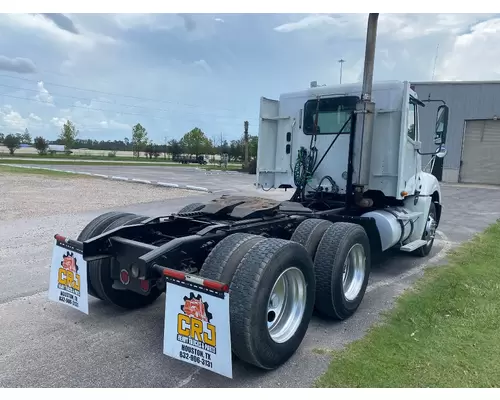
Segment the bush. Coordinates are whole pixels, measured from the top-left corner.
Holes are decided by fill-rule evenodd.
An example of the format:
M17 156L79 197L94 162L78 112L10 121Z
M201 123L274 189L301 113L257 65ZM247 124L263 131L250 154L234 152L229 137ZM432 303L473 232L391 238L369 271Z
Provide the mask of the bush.
M251 174L255 175L256 174L257 162L256 157L249 162L248 173Z
M9 154L14 155L15 150L17 150L20 146L20 138L17 136L10 134L6 136L5 136L3 144L9 149Z
M48 143L43 137L39 136L34 139L34 146L37 151L38 151L39 155L45 155L47 152L48 147Z
M108 157L116 157L116 151L111 151L109 152L108 153Z

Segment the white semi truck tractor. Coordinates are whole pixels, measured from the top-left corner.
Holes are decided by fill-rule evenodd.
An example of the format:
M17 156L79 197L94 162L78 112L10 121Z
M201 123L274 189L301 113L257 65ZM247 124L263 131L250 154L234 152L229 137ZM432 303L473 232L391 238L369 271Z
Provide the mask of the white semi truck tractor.
M233 357L264 370L277 369L294 354L304 340L314 309L322 318L342 320L352 316L363 300L374 256L394 248L424 257L430 254L442 213L442 196L438 180L422 168L422 147L419 114L424 104L407 82L372 82L376 29L378 14L369 14L364 83L320 86L280 95L278 100L261 98L258 155L256 175L258 187L264 190L275 188L291 190L289 201L279 201L257 196L223 196L187 205L174 214L152 217L120 212L108 212L89 222L75 240L56 234L49 292L49 299L88 313L92 299L130 310L150 306L165 292L163 349L165 355L231 378ZM438 108L434 142L437 147L430 158L444 157L449 108L444 104Z

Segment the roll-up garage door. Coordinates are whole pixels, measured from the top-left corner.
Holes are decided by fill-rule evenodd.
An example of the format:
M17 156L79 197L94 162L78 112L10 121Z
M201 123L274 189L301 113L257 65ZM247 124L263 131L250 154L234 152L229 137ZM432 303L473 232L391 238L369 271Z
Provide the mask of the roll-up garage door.
M473 121L466 121L464 142L463 144L462 163L460 173L460 181L465 183L488 184L496 184L500 185L500 120L477 120Z

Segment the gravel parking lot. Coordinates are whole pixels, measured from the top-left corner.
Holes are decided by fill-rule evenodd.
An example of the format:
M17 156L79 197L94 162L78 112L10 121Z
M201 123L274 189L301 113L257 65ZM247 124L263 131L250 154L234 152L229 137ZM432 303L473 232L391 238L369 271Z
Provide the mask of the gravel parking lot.
M68 214L105 208L120 207L133 204L180 198L195 195L193 191L179 189L148 186L146 190L143 184L126 183L83 177L44 177L43 175L5 174L0 177L0 184L2 196L0 196L0 221L4 221L56 214Z
M379 320L380 312L390 307L396 297L411 285L427 264L438 264L444 261L447 250L481 230L500 216L500 191L483 188L443 187L444 202L444 219L438 239L429 258L423 260L404 254L389 254L382 264L373 269L365 299L355 316L339 324L314 318L301 348L289 362L276 371L264 372L234 361L234 380L229 380L162 355L164 296L148 309L132 312L120 311L94 299L90 300L90 316L48 301L47 293L53 234L59 233L75 238L88 222L99 214L112 210L127 211L149 216L174 212L187 203L207 200L218 196L151 186L89 178L57 178L19 174L3 174L0 178L0 318L2 330L0 337L0 386L17 387L299 387L308 387L326 370L330 357L323 349L337 349L362 336L371 325Z

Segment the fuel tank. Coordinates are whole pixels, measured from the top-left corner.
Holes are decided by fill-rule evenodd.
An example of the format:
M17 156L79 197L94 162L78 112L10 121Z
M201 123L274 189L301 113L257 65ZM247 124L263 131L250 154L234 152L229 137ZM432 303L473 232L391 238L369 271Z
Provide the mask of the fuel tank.
M402 207L391 207L381 210L377 210L368 212L362 215L364 217L370 217L374 219L380 235L382 251L384 251L409 238L413 230L413 220L412 220L414 213Z

